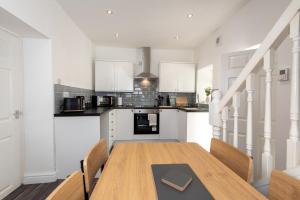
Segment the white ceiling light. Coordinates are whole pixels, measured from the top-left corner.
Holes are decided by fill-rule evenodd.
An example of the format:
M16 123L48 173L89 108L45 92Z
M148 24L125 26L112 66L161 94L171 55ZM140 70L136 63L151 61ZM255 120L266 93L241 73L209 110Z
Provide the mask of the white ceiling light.
M115 38L119 38L119 33L114 33Z
M186 16L191 19L193 16L194 15L190 13Z
M180 38L178 34L174 37L174 39L179 40Z
M113 13L113 11L109 9L107 11L106 9L106 13L109 15L112 15Z

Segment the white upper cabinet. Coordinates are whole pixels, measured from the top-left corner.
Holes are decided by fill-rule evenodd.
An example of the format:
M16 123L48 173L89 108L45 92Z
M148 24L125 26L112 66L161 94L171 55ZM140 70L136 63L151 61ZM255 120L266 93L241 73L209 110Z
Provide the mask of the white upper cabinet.
M96 61L95 68L95 90L98 91L115 91L115 76L114 63L110 62L98 61Z
M178 91L176 92L186 92L191 93L195 92L195 77L196 75L195 64L178 64L177 68L178 86Z
M97 91L110 92L114 91L119 92L132 92L133 90L133 64L129 62L123 62L103 61L96 61L95 68L95 90Z
M116 88L117 88L116 90L120 92L129 92L133 91L133 67L132 63L126 62L116 62L115 64L116 80L116 84L117 84Z
M159 91L162 92L180 92L185 93L183 92L191 93L195 92L195 75L196 71L195 68L195 64L187 63L162 63L160 64L159 73Z

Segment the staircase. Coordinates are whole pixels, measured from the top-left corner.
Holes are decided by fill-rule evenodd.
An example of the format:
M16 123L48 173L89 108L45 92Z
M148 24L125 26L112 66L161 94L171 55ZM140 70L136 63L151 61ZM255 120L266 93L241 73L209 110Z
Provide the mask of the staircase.
M274 68L274 52L281 44L285 38L290 37L293 42L293 63L290 72L291 81L290 106L290 124L289 137L287 141L287 154L286 171L299 178L300 174L300 143L299 122L300 116L299 112L300 98L300 21L300 0L292 0L287 8L276 23L255 53L243 69L238 77L226 93L222 96L219 90L214 90L212 94L212 101L210 104L210 123L213 127L213 134L214 138L221 139L227 143L228 112L229 108L233 108L233 146L239 148L239 142L238 137L239 129L238 125L240 101L240 93L246 89L247 95L247 111L246 146L246 152L249 156L253 156L253 97L255 89L254 78L255 74L260 70L261 65L265 73L265 89L264 132L264 142L263 151L261 157L261 181L256 182L259 185L264 185L261 183L267 182L274 167L274 159L271 153L272 124L272 111L271 107L272 103L272 71Z

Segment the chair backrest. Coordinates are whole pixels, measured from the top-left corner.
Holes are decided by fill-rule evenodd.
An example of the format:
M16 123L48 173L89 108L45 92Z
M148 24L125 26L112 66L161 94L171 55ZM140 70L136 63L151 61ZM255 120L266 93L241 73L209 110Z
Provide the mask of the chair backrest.
M80 171L76 171L65 180L48 196L46 200L84 200L84 192L83 175Z
M253 169L253 163L252 158L243 152L229 144L226 143L220 140L214 138L211 140L211 144L210 153L214 156L233 171L237 174L243 179L249 183L251 182L252 173Z
M88 153L84 159L83 163L84 173L85 184L86 192L90 195L92 191L92 186L93 180L95 177L97 173L101 168L103 166L104 166L108 158L107 144L106 140L102 139L88 152Z
M300 180L298 180L281 171L273 170L271 177L269 188L269 194L268 196L270 200L296 200L300 199Z

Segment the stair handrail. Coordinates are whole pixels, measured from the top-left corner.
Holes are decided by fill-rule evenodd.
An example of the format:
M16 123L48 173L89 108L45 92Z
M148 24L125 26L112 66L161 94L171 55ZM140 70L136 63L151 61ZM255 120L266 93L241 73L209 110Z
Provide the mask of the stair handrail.
M291 21L296 15L300 10L300 0L292 0L292 1L268 34L260 46L256 51L252 57L243 69L240 74L229 89L223 96L220 101L217 108L217 113L221 113L224 107L228 105L236 93L237 92L242 89L244 85L249 74L254 72L259 65L263 63L263 59L266 53L271 49L276 49L283 41L287 37L289 33L289 26Z

